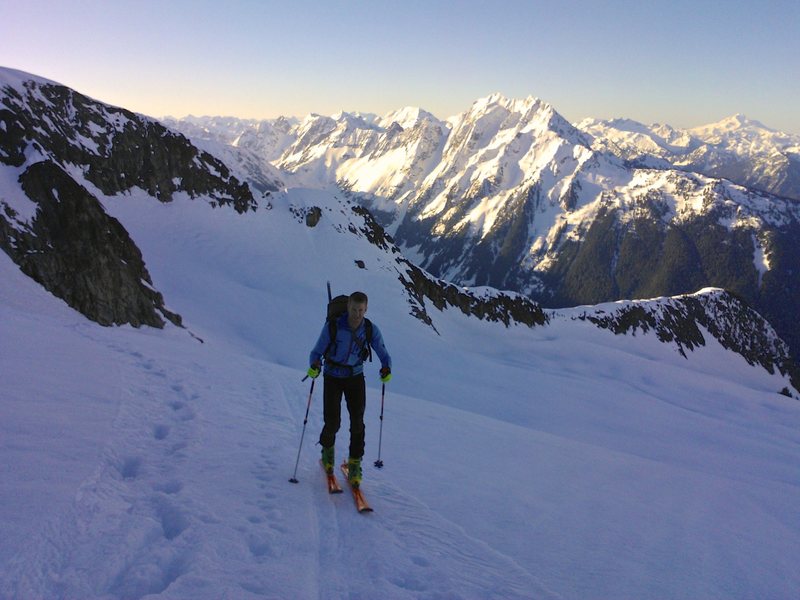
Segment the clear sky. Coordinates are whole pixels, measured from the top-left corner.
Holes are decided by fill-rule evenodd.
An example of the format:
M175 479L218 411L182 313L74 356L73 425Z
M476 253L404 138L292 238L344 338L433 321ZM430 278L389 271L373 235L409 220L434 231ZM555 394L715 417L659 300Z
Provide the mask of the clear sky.
M497 91L513 99L533 95L551 103L567 119L627 117L647 123L657 122L691 128L740 112L773 128L800 134L800 0L723 1L693 0L499 0L480 2L473 0L286 0L282 1L230 0L0 0L0 64L53 79L95 98L153 116L226 115L257 118L356 111L381 114L406 106L419 106L443 119L468 109L474 100Z

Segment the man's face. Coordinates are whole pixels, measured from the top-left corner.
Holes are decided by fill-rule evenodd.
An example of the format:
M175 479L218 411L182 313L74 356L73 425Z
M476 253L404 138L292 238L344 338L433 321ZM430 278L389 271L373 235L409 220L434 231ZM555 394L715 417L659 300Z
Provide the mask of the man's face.
M359 326L363 320L367 310L367 303L360 303L349 301L348 304L348 321L350 326L354 328Z

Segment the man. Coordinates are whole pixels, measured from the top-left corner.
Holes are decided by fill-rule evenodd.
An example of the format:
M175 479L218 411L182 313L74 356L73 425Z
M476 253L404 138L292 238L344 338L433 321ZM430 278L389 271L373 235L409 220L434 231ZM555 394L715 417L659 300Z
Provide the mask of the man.
M322 465L328 473L332 473L335 459L335 437L340 427L341 413L341 399L344 395L350 419L350 440L348 466L350 484L355 488L359 487L362 477L361 460L364 454L365 436L364 416L366 399L363 363L370 354L370 346L374 349L381 362L380 379L385 384L391 379L391 359L386 349L380 330L365 317L368 306L368 298L363 292L355 292L348 297L347 312L336 319L333 328L326 323L310 355L310 367L307 374L314 379L318 376L324 359L324 425L318 441L322 447ZM330 334L334 329L333 340Z

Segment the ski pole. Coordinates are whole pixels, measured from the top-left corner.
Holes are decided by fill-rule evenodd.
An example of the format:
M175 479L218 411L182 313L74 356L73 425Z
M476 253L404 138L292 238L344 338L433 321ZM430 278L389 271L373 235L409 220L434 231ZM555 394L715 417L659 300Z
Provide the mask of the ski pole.
M302 445L306 428L314 388L315 380L316 379L312 379L307 405L300 442L300 446L298 450L297 458L293 476L289 481L292 483L299 483L296 477Z
M385 465L381 459L382 433L384 414L385 383L382 384L381 403L380 423L379 444L379 452L378 459L374 463L374 467L381 468Z

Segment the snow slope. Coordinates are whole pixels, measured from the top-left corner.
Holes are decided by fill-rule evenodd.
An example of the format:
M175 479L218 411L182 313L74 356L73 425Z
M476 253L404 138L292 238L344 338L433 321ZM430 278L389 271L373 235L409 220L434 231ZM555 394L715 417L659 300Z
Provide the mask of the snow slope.
M505 326L428 308L438 333L412 317L392 258L347 228L348 202L321 191L295 189L246 215L177 194L173 203L161 204L140 191L102 199L109 213L121 221L142 251L155 284L189 329L102 328L78 315L21 274L5 255L0 255L0 375L2 382L0 432L0 598L792 598L800 585L795 559L800 549L800 403L775 393L787 383L712 342L685 357L651 335L615 336L563 311L542 327ZM361 288L371 296L369 316L380 325L394 360L395 377L387 387L382 452L385 468L376 470L380 400L376 364L368 366L367 448L364 489L376 512L357 515L349 497L326 494L314 444L321 426L321 392L315 391L295 485L290 484L309 392L309 383L301 383L309 350L322 326L326 278L338 293ZM296 216L309 206L322 206L322 219L313 229ZM348 437L345 416L339 446Z

